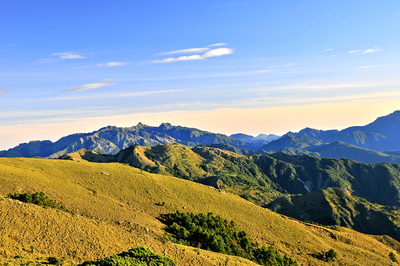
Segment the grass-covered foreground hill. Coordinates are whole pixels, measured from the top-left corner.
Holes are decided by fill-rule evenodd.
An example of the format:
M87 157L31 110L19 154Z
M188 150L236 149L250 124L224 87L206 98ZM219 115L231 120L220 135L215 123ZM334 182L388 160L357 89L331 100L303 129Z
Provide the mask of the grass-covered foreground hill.
M389 254L400 252L400 244L390 237L374 236L359 233L349 229L339 227L335 230L296 221L251 203L233 194L221 192L211 187L166 175L152 174L126 165L115 163L107 164L56 160L8 158L0 158L0 264L18 265L23 264L45 263L57 261L66 264L76 264L91 260L108 257L136 247L145 247L160 255L173 260L178 265L255 265L255 263L242 258L173 243L166 240L165 224L160 221L161 214L172 213L176 211L199 213L212 213L230 221L234 221L238 230L246 231L249 238L263 246L273 246L279 253L293 258L301 265L327 265L320 256L332 249L337 253L337 260L330 265L391 265ZM66 212L58 209L21 202L7 197L11 193L33 193L42 191L51 199L61 204L71 212Z

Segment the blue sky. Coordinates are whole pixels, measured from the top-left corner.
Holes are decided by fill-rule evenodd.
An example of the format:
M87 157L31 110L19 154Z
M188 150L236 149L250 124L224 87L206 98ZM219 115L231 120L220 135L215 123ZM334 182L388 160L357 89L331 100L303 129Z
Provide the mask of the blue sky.
M229 134L240 132L255 135L262 133L281 134L307 127L323 129L340 128L372 122L375 118L400 109L400 40L399 1L268 1L79 1L3 0L0 4L0 149L7 149L19 143L37 139L49 139L54 141L67 134L93 131L108 125L131 126L141 122L155 126L163 122Z

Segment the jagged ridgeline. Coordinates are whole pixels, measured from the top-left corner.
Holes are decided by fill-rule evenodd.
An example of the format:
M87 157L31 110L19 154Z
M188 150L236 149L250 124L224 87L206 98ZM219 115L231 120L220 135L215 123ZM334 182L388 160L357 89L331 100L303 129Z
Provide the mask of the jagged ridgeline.
M193 128L172 125L168 123L164 123L157 127L148 126L141 123L135 126L122 128L113 126L105 127L90 133L82 133L66 136L55 142L47 141L35 141L24 143L5 151L0 151L0 157L38 157L57 158L67 153L75 152L81 149L87 149L106 154L114 155L120 151L132 145L151 146L178 143L188 146L206 145L235 152L239 154L248 155L253 153L268 154L279 152L294 155L309 155L322 158L347 158L366 163L377 163L381 162L400 163L400 110L378 119L368 125L351 127L340 131L336 130L321 130L306 128L296 133L290 132L281 137L274 135L260 135L256 137L243 134L234 134L230 136L205 131Z
M231 193L222 193L217 189L169 175L152 174L142 170L119 163L97 163L82 161L57 160L18 158L0 158L0 193L2 197L0 201L0 229L0 264L20 265L57 263L61 262L67 265L74 265L88 261L95 262L105 258L124 259L130 250L142 247L149 249L162 259L169 258L179 265L257 265L246 258L214 252L197 247L179 245L165 240L166 225L158 220L159 215L182 211L196 214L203 213L213 213L229 221L234 221L238 232L245 231L254 242L258 242L260 247L273 245L274 249L283 257L288 256L298 261L299 265L320 265L325 257L317 254L327 254L334 249L338 263L345 265L389 265L392 261L390 255L395 258L400 249L399 243L390 237L364 235L347 228L331 229L296 221L251 203ZM61 204L72 212L67 212L48 206L41 206L8 198L7 195L16 193L32 195L42 191L50 200Z
M74 152L83 148L106 154L117 154L121 149L125 149L132 145L153 146L160 144L166 144L179 143L190 146L200 145L206 143L218 143L229 144L238 148L248 148L257 149L270 141L263 139L259 139L255 142L249 143L226 136L227 135L213 133L193 128L174 126L168 123L164 123L157 127L150 126L140 123L135 126L123 128L112 126L105 127L90 133L85 133L73 134L62 138L55 142L47 141L35 141L21 144L14 148L4 151L0 151L0 157L42 157L57 158L67 153Z

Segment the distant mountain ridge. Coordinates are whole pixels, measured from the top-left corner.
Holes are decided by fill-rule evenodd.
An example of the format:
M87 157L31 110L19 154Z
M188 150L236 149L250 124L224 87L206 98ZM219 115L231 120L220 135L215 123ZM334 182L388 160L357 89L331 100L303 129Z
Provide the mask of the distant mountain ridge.
M347 128L340 131L336 130L321 130L306 128L296 133L290 132L286 134L279 139L271 142L260 148L267 151L270 150L278 151L281 149L289 147L296 148L300 146L304 149L311 149L323 144L326 144L338 141L364 148L377 151L396 150L400 150L400 111L396 111L386 116L380 117L373 122L364 126L356 126ZM281 140L287 138L291 138L291 143L284 142Z
M209 143L217 143L228 144L237 148L247 148L249 144L243 141L237 140L223 134L218 134L200 130L199 129L177 126L173 126L168 123L164 123L157 127L150 126L139 123L137 126L123 128L112 126L108 126L90 133L83 133L73 134L62 138L54 143L48 140L44 141L37 141L21 144L15 147L5 151L0 151L0 157L40 157L57 158L67 153L73 152L83 148L106 154L116 154L121 150L136 144L144 146L153 146L161 144L166 144L179 143L190 146L194 146ZM254 147L254 143L249 146Z
M174 126L169 123L163 123L157 127L140 124L130 127L122 127L108 126L90 133L79 133L66 136L55 142L47 141L35 141L24 143L5 151L0 151L0 157L34 157L57 158L67 153L73 152L83 148L106 154L116 154L121 150L133 145L152 146L167 144L178 143L189 146L207 145L226 149L240 154L249 155L253 153L270 154L276 152L282 152L293 155L304 154L324 158L347 158L366 163L376 163L381 162L400 163L400 111L396 111L386 116L380 117L368 125L351 127L341 130L321 130L309 128L305 128L296 133L290 132L282 136L261 134L256 137L241 133L229 135L225 135L182 126Z

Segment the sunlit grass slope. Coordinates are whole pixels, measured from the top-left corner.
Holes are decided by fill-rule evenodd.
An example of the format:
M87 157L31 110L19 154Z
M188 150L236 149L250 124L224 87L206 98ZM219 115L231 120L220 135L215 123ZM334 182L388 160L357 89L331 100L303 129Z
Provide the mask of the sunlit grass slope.
M67 261L74 263L106 256L139 246L149 247L158 254L171 258L179 265L225 265L252 265L247 260L174 244L157 240L164 235L164 225L156 219L161 213L173 212L177 210L198 213L212 212L226 219L235 221L240 230L244 230L255 240L264 245L273 244L282 254L286 254L298 260L301 265L321 265L325 263L309 255L333 248L338 254L337 265L390 265L389 254L399 243L389 238L379 241L374 237L343 228L338 231L300 223L253 204L233 194L221 192L217 189L169 176L151 174L129 166L115 163L95 163L58 160L12 158L0 158L0 195L6 197L8 193L43 191L51 198L62 203L70 210L75 211L74 215L50 208L45 208L8 199L0 200L0 226L1 230L0 257L5 261L19 255L31 260L40 257L44 258L49 256L66 257Z

